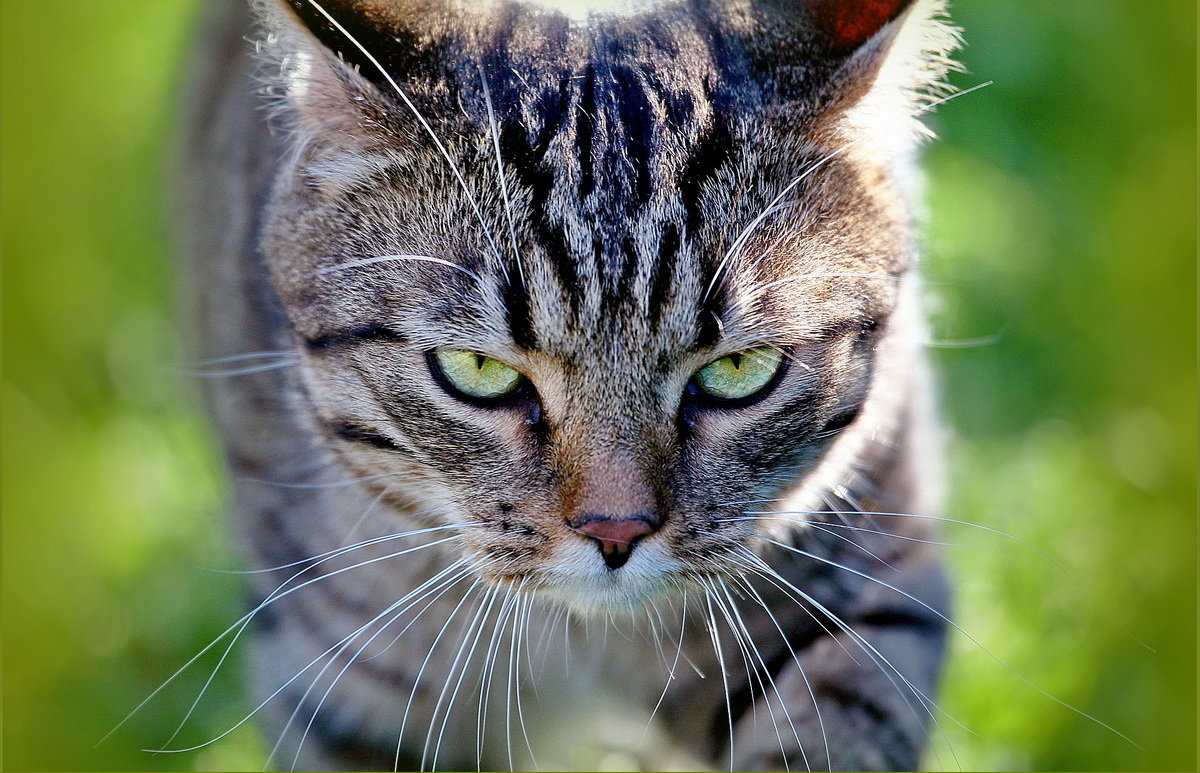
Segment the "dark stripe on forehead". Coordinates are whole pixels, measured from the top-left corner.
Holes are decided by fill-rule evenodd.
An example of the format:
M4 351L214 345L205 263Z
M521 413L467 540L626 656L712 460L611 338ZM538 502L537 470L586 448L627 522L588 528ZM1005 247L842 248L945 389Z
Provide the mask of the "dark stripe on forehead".
M706 348L715 346L721 337L723 330L728 303L725 291L722 285L718 283L700 305L697 322L697 333L695 343L696 348Z
M662 255L634 255L627 238L635 221L660 207L681 212L693 234L707 221L703 196L711 179L733 159L734 131L719 115L722 111L745 112L759 102L762 90L749 80L742 51L721 41L722 32L702 14L676 7L653 15L553 30L554 43L548 44L537 23L523 17L514 29L497 30L485 43L488 92L501 124L501 156L526 190L530 225L574 310L581 306L581 294L623 292L632 285L630 278L645 270L640 261L662 259ZM595 265L602 287L580 284L581 260ZM650 269L660 290L670 288L673 265ZM680 239L677 232L663 238L666 243ZM460 88L469 89L466 79L455 81Z
M679 251L681 247L679 228L673 223L667 223L663 227L649 287L648 307L647 311L651 326L656 327L660 324L666 307L669 303L674 279L675 270L679 263Z
M620 87L619 115L624 132L626 157L633 161L633 199L640 204L646 204L651 199L653 178L648 162L656 148L658 136L669 127L659 125L652 106L649 85L643 76L635 68L623 67L617 69L614 74ZM679 95L680 103L670 107L672 113L663 117L668 121L674 117L679 124L690 122L693 118L687 106L690 95L684 92Z
M714 179L719 171L733 160L734 137L719 105L715 105L714 115L688 156L678 180L683 205L685 209L687 230L691 233L697 233L712 216L723 217L724 213L710 213L703 195L707 185Z
M513 342L519 347L530 350L537 348L537 338L532 322L530 300L527 287L522 277L514 272L509 277L503 288L503 302L506 312L507 325Z
M578 197L582 198L592 193L595 187L595 179L593 161L594 152L593 143L596 127L597 108L595 98L595 68L590 64L584 67L583 74L576 77L581 81L574 101L575 123L574 154L578 164Z
M529 218L534 237L546 254L563 288L574 288L578 283L578 273L570 252L562 223L551 215L549 201L556 183L556 160L547 158L552 141L567 122L570 97L567 83L565 79L552 88L542 88L534 94L526 94L519 106L521 113L515 120L506 120L500 131L501 156L527 192L529 199ZM574 293L567 293L573 305L578 303Z

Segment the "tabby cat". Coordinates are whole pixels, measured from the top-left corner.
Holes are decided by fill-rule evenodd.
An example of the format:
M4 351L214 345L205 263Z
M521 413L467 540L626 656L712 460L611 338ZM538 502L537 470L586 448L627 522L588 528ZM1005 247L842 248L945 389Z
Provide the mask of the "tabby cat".
M180 242L200 355L220 370L207 389L229 469L232 519L251 568L250 678L275 768L522 768L913 769L936 721L933 698L943 657L949 595L926 517L938 509L936 435L925 368L915 261L913 148L956 39L935 0L660 0L589 9L542 0L213 0L206 10L191 76L179 184Z

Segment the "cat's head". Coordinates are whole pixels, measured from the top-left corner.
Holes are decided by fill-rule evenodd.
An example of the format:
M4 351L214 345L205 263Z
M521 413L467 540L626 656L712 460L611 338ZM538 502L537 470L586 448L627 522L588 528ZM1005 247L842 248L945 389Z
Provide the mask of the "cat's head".
M934 20L937 4L899 0L744 0L641 3L623 12L574 17L544 3L392 0L259 0L272 103L291 146L268 210L261 246L302 354L300 399L340 464L394 501L442 523L464 523L457 545L485 577L559 595L578 610L616 608L701 577L743 571L762 523L742 517L751 502L775 500L810 484L857 428L887 419L870 415L887 349L904 345L896 331L913 251L905 160L918 126L912 116L922 93L943 70L952 35Z

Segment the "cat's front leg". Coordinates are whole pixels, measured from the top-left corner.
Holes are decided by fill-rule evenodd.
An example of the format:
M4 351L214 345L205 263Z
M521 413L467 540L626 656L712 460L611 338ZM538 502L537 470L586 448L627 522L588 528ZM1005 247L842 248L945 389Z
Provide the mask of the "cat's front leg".
M803 650L787 653L765 697L759 692L752 706L740 714L727 755L732 754L732 770L915 770L932 729L937 734L936 686L943 659L946 622L942 617L946 595L942 573L933 567L922 578L910 577L906 590L939 610L937 614L911 598L888 590L877 594L859 611L844 620L844 629L830 625L833 634L819 637Z

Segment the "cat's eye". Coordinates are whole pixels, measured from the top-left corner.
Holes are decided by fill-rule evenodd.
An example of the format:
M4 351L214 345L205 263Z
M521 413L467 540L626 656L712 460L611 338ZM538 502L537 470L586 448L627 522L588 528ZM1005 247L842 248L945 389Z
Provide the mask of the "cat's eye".
M517 370L500 361L472 351L452 348L441 348L433 351L430 359L435 373L455 391L466 397L486 401L497 400L515 393L522 384L523 377Z
M708 364L696 372L692 379L696 388L705 396L721 401L740 401L755 397L771 385L783 362L783 351L773 347L761 347L727 355Z

